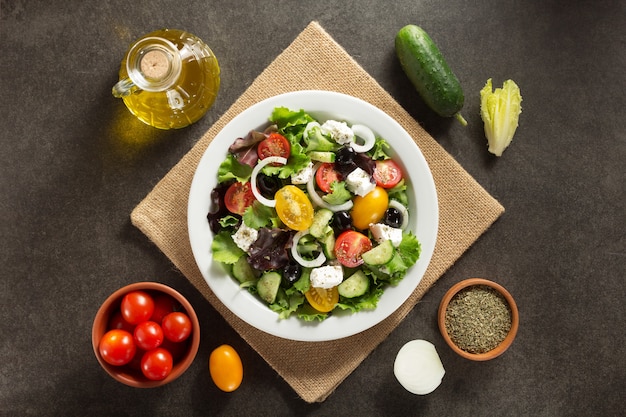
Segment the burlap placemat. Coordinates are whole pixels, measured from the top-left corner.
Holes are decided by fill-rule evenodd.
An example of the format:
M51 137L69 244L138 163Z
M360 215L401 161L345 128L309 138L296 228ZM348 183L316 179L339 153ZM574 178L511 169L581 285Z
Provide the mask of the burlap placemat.
M503 207L494 199L370 76L316 22L312 22L304 30L258 77L244 93L155 187L131 213L132 223L147 235L223 316L227 321L306 402L320 402L327 398L333 391L403 319L432 285L504 211ZM210 290L195 263L188 238L186 213L189 189L197 164L212 139L232 118L253 104L271 96L286 92L306 89L331 90L355 96L371 103L384 111L401 124L415 140L430 165L438 193L440 217L437 244L430 264L419 286L404 304L391 316L373 328L348 338L327 342L297 342L271 336L250 326L231 313Z

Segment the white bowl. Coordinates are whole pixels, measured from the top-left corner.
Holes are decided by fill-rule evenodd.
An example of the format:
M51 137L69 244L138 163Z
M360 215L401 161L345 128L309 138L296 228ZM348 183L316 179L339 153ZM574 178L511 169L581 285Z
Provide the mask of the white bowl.
M271 97L250 107L235 117L217 134L200 160L191 185L188 204L188 229L191 246L197 265L208 285L221 302L242 320L262 331L282 338L300 341L326 341L348 337L368 329L385 319L403 304L419 284L429 264L435 245L438 226L438 206L435 185L427 163L413 139L396 121L375 106L354 97L330 91L298 91ZM421 244L421 257L398 285L386 289L375 309L350 313L346 311L335 312L323 322L305 322L294 315L287 319L279 319L278 314L270 310L264 302L240 287L236 281L227 274L221 264L212 260L211 252L212 234L207 220L211 190L217 185L217 169L226 156L229 147L236 138L245 136L251 129L262 130L269 124L268 120L274 108L283 106L295 110L304 110L320 121L332 118L354 124L364 124L389 143L392 149L389 153L401 166L408 181L410 219L408 228L416 235Z

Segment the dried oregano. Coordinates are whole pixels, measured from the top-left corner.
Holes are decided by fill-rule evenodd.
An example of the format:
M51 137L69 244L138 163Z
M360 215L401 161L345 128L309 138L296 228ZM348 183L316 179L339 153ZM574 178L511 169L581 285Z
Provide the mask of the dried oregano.
M497 347L506 337L511 327L512 319L510 307L502 295L492 288L482 285L474 285L466 288L458 292L451 300L446 310L445 319L446 330L454 344L463 350L472 353L485 353Z

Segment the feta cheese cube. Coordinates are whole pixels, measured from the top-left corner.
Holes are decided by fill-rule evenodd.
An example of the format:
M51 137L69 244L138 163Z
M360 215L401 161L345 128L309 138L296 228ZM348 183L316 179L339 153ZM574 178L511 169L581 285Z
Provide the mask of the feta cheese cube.
M247 252L252 244L257 240L258 236L258 232L256 229L246 226L244 222L242 221L241 225L235 234L232 236L233 240L238 247L244 251Z
M351 143L354 137L354 134L351 128L347 126L346 122L341 122L333 120L329 120L321 125L321 129L322 133L326 135L330 135L333 140L340 144L344 144Z
M378 224L370 224L369 228L375 240L379 243L381 243L386 240L390 240L395 247L399 246L402 240L402 229L394 228L384 224L376 223Z
M345 180L348 190L355 194L360 196L364 196L374 189L376 186L376 184L372 182L369 174L364 170L360 168L356 168L347 176Z
M328 289L339 285L343 280L343 271L341 265L328 265L312 269L310 275L310 282L312 287Z
M308 183L311 179L313 175L313 164L311 161L308 166L297 172L291 175L291 182L294 184L304 184Z

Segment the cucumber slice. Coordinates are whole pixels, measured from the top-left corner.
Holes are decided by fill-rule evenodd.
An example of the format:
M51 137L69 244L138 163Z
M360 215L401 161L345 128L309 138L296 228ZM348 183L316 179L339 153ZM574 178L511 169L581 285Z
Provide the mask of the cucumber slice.
M325 229L326 230L324 234L320 239L323 249L325 255L327 259L335 259L334 248L336 239L333 232L331 227L328 224Z
M313 151L308 154L308 155L311 159L311 160L330 163L335 162L335 153L331 152Z
M348 298L352 298L360 296L366 293L369 289L370 281L363 271L359 270L353 274L342 282L338 287L338 291L341 296Z
M326 227L332 219L333 213L332 211L324 208L320 208L315 214L311 225L309 229L309 233L316 238L321 238L324 234Z
M260 297L269 304L271 304L275 301L280 285L282 278L280 274L274 271L270 271L264 273L259 279L257 283L257 291Z
M362 254L362 258L365 263L369 265L382 265L388 262L392 259L394 252L394 248L391 240L385 240L377 246L366 252Z
M301 255L310 256L315 252L319 252L319 245L316 241L312 241L302 244L298 244L297 250Z
M257 277L254 271L247 261L246 256L241 256L237 262L233 264L232 271L234 277L241 283L256 281Z

